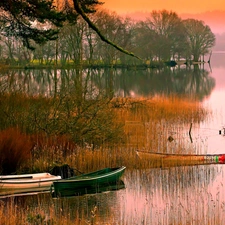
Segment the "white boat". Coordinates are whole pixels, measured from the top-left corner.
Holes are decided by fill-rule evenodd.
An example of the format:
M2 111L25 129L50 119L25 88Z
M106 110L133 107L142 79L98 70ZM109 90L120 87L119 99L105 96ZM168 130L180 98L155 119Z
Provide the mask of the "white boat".
M34 174L13 175L0 176L0 196L25 193L40 192L50 192L51 185L52 185L54 181L62 179L61 176L56 176L49 173L38 173Z

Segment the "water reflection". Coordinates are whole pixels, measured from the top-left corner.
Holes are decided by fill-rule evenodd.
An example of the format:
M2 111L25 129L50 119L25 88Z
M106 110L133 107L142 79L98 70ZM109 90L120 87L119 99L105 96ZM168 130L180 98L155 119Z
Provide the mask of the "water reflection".
M116 81L116 93L125 97L128 97L132 95L139 96L150 96L158 94L177 94L190 96L191 95L196 95L197 98L201 100L206 96L210 94L215 85L214 79L210 75L208 70L202 69L197 65L193 68L181 67L171 69L167 67L160 71L154 70L147 71L143 70L139 71L124 71L120 77L116 76L115 83Z
M221 224L225 217L222 212L224 208L224 196L223 185L224 179L222 166L198 166L196 167L183 167L171 168L167 170L154 169L143 171L134 171L127 174L127 178L125 181L127 186L125 196L126 201L121 201L121 208L126 208L127 219L125 224L178 224Z
M56 198L59 197L67 197L80 196L88 194L94 194L111 191L115 191L120 190L125 188L125 182L124 184L123 180L117 180L119 181L109 183L107 184L93 186L81 187L79 189L79 187L73 190L68 191L64 191L63 195L57 195L57 194L53 192L52 195L52 197Z
M82 86L88 89L89 91L104 90L109 94L114 93L115 96L127 97L134 96L143 96L147 97L159 94L175 94L191 96L195 95L197 99L201 100L210 95L210 94L215 86L215 80L210 76L210 72L199 65L195 65L190 67L182 66L174 68L166 67L160 70L153 69L145 70L110 69L94 70L87 69L81 70L73 69L63 70L19 70L1 71L0 80L0 90L11 91L19 90L31 94L36 95L40 94L45 95L53 95L57 92L70 88L71 86L75 87Z

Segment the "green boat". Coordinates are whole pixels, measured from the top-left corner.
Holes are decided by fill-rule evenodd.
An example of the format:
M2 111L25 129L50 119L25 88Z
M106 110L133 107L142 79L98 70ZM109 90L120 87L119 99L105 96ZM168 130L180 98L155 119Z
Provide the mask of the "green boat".
M121 189L121 181L120 179L124 172L126 168L127 167L121 166L123 167L110 168L106 168L93 172L77 176L59 180L60 181L53 182L52 189L52 196L55 197L60 197L73 196L86 194L91 193L98 193L103 191Z

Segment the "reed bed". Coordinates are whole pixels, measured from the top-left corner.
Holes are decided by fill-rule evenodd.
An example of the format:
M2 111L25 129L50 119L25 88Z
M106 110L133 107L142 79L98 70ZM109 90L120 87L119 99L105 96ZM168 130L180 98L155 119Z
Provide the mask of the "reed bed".
M44 135L40 134L30 135L30 140L35 144L32 149L30 161L23 164L23 162L17 170L18 173L29 172L50 171L56 165L68 164L73 168L77 174L92 171L106 167L114 167L124 165L130 170L143 169L154 167L154 162L142 162L136 154L135 149L145 149L157 152L191 153L196 151L196 146L190 143L190 139L187 134L191 123L195 124L196 126L208 116L208 111L203 108L198 102L185 98L180 98L176 96L164 97L166 96L155 96L157 97L146 99L124 99L116 98L110 101L109 110L105 110L106 114L112 113L112 119L114 128L118 127L122 128L121 139L117 139L113 144L103 140L97 147L93 148L92 143L84 143L84 145L80 146L70 139L68 135ZM80 209L78 205L75 205L72 213L71 206L67 200L55 200L50 197L36 196L22 202L17 202L17 199L12 198L0 200L0 224L8 225L21 224L102 224L102 217L97 216L103 212L98 212L98 206L93 205L94 208ZM106 212L110 222L111 212ZM26 141L25 137L19 140ZM32 201L33 205L29 205Z
M83 209L77 209L79 204L76 205L65 199L62 200L58 199L52 199L50 195L35 195L31 196L3 199L5 200L0 200L0 224L3 225L66 225L78 225L97 224L101 224L102 220L99 216L98 208L94 205L88 212L84 212ZM85 216L81 215L85 214Z
M29 163L25 162L17 168L17 172L35 172L48 171L56 165L68 164L72 167L84 172L96 169L100 167L109 167L125 165L129 168L138 167L138 160L134 149L145 149L155 152L191 153L196 152L196 145L191 142L188 131L192 123L196 126L210 114L198 102L193 99L177 97L173 95L168 97L162 96L158 96L146 99L142 98L115 98L110 101L108 105L108 110L104 108L106 117L110 114L111 121L108 125L108 129L112 136L120 137L113 143L109 143L103 139L96 147L92 143L84 142L81 147L71 139L70 134L60 134L56 133L50 134L42 132L22 136L22 134L18 133L18 128L10 128L2 133L0 139L6 142L8 134L9 146L4 147L6 154L12 145L17 146L16 152L25 152L24 159L31 145L32 145L31 157ZM19 106L21 113L24 114L29 104L24 95L22 95L22 100L19 101L16 94L16 101ZM24 112L21 102L25 102L26 107ZM40 102L35 98L35 102L40 106ZM10 97L10 103L11 105L14 98ZM10 139L13 133L13 144ZM97 117L98 122L101 126L101 121ZM21 145L21 143L26 143L26 145ZM49 108L45 111L51 111ZM12 116L21 116L15 114ZM47 104L43 107L47 108ZM99 135L95 134L95 137Z
M201 104L193 98L187 97L179 97L175 95L166 96L158 95L151 98L134 98L136 99L128 98L115 98L112 102L116 108L121 110L117 110L118 114L118 118L122 120L135 121L149 121L151 120L156 121L164 119L164 120L175 121L176 123L191 122L198 122L203 121L208 113L201 105Z
M211 114L208 110L203 108L200 103L192 99L183 97L183 98L172 95L168 97L162 96L158 96L148 99L116 99L117 110L116 111L116 118L124 124L124 129L126 140L126 145L131 147L140 148L144 148L152 151L161 152L183 152L181 151L191 152L193 149L184 149L184 140L190 140L189 131L192 124L198 127L200 122L206 119Z

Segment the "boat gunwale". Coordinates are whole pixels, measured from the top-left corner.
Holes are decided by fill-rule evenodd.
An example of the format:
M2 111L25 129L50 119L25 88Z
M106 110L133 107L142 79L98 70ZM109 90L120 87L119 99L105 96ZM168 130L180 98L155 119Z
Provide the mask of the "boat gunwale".
M16 185L24 184L41 183L48 182L52 182L57 180L61 180L62 179L61 176L56 176L52 175L48 177L33 178L29 179L25 178L25 179L18 178L20 179L11 179L3 180L5 179L1 180L0 178L0 184L2 185L7 184L5 185L12 184L18 184Z
M84 174L83 178L82 175L80 176L75 177L71 179L72 178L67 179L63 179L54 181L54 183L65 183L76 182L80 182L91 181L103 178L111 176L124 171L127 168L125 166L119 167L117 168L119 169L116 169L110 172L104 174L93 176L95 177L88 177ZM94 173L93 171L91 174ZM87 176L89 174L88 172ZM96 170L95 172L97 172Z
M169 156L184 157L210 157L221 156L225 156L225 152L223 155L222 153L218 154L183 154L169 153L165 153L153 152L149 152L140 150L136 150L137 156L140 152L141 155L142 153L145 154L152 155L163 156L161 157L165 156L165 157Z
M55 176L47 172L42 172L44 173L37 173L27 174L11 175L0 175L0 180L15 179L28 179L41 177L45 177L50 176L48 177Z

